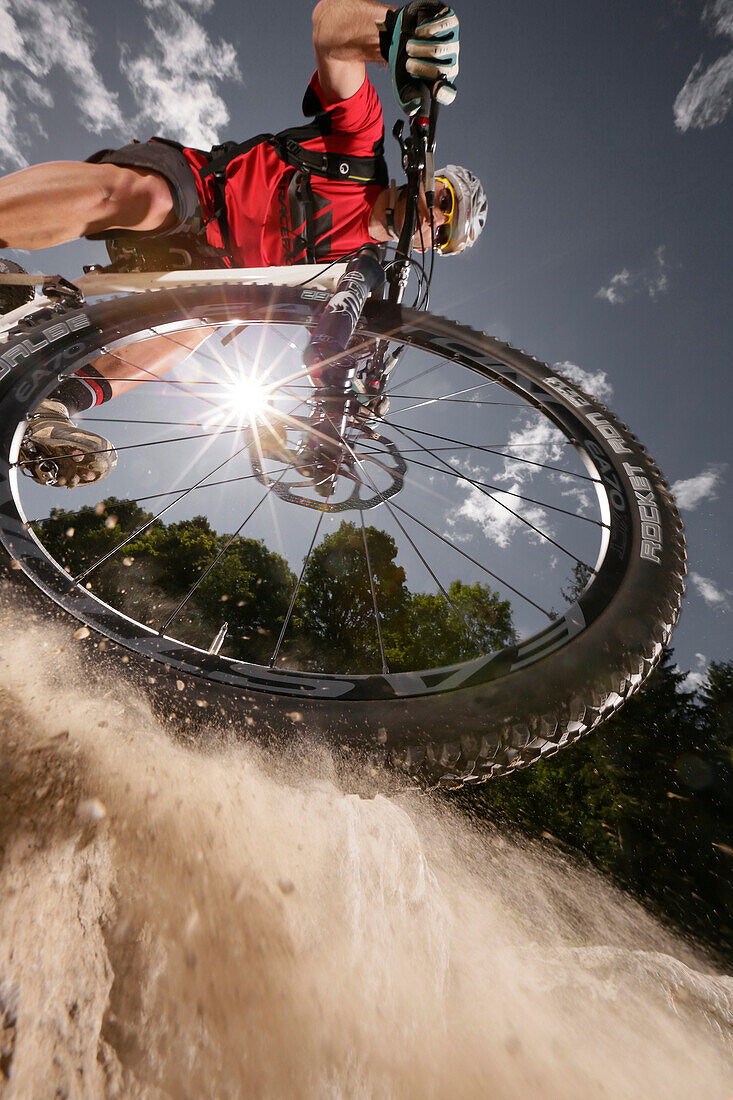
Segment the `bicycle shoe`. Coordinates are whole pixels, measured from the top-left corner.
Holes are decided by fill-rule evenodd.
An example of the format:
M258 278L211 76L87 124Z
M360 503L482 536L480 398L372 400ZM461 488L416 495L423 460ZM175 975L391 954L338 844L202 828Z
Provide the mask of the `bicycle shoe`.
M29 421L20 449L19 463L23 473L42 485L73 488L81 484L89 484L103 479L115 468L117 461L116 450L107 439L72 422L65 405L58 400L46 399L39 406Z

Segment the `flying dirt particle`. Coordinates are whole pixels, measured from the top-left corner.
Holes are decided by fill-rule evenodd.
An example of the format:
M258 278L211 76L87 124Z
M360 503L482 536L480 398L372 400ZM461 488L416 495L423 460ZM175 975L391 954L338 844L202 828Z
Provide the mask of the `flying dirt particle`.
M75 532L75 528L72 526L68 527L65 532L66 537L71 538L74 536Z
M19 570L21 567L21 563L16 560L12 560L11 565L11 569L14 570Z
M199 707L204 708L209 706L208 701L207 701L203 699L196 699L196 705Z
M185 689L185 685L183 681L179 680L176 681L176 686L179 691L183 691Z
M220 598L220 602L225 602L229 600L229 595L227 594L223 594Z
M712 842L712 846L717 849L721 851L725 854L733 857L733 848L725 844L721 843Z
M76 630L74 634L74 638L78 640L82 640L88 638L90 635L90 631L87 626L83 626Z
M387 743L387 731L385 727L379 727L377 733L377 737L378 743L383 744Z
M93 798L82 800L77 804L76 815L80 820L91 823L96 823L107 817L107 811L105 805L99 798L93 797Z
M122 560L122 565L128 567L132 565L134 561L134 557L124 557Z
M287 879L288 880L278 879L278 886L282 893L287 896L295 891L295 885L291 880Z
M194 935L201 921L200 915L197 909L193 909L190 914L186 922L184 929L184 935L188 940Z
M303 720L303 716L301 712L295 711L291 711L293 712L288 712L286 716L293 722L300 722Z
M114 515L109 515L105 521L105 527L110 530L114 529L117 525L118 521L118 516Z
M94 511L95 515L99 516L103 515L106 509L104 503L100 502L94 506Z

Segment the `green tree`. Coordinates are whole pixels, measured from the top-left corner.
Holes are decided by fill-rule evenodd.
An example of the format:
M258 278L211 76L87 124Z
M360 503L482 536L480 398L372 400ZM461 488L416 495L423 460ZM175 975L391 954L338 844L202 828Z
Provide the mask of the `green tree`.
M410 593L406 586L404 570L396 564L397 548L393 537L373 527L365 528L375 592L372 596L362 530L353 523L345 522L312 553L304 575L297 624L303 639L317 638L318 654L313 660L314 666L337 672L374 672L382 668L375 612L376 603L386 660L390 671L414 670L448 664L497 649L513 638L510 604L485 585L454 581L449 588L450 605L442 594Z
M731 865L733 854L730 754L721 738L721 715L729 714L733 698L733 677L730 664L713 666L699 703L683 686L685 674L675 669L668 651L648 682L615 717L588 738L549 759L494 783L457 793L452 797L469 812L511 825L532 836L546 832L584 853L592 862L662 915L724 953L733 947Z
M166 630L182 640L201 646L212 640L225 620L228 624L227 640L222 652L240 659L268 663L296 581L283 558L267 550L261 541L215 534L206 518L201 516L167 525L158 519L90 575L91 590L116 608L159 630L193 587L197 588ZM138 505L111 497L98 506L70 514L58 509L37 527L40 538L50 553L74 575L123 542L150 518ZM211 570L206 571L226 545L225 551Z
M405 614L397 630L389 639L390 667L393 671L434 667L454 663L496 650L514 640L510 603L487 586L477 583L467 585L455 580L448 589L449 603L442 594L418 593L410 595Z
M362 530L352 522L342 522L336 532L324 539L311 555L303 579L298 607L297 627L306 647L310 638L318 642L311 655L312 665L336 672L371 672L382 668L374 607L375 599L383 635L390 637L396 631L409 603L404 570L395 563L397 549L394 539L386 533L371 526L365 528L374 588L373 600Z

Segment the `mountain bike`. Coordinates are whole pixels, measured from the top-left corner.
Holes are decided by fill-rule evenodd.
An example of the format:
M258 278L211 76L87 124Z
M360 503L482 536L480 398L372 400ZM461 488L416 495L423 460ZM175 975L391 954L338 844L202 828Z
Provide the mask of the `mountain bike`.
M407 180L407 217L394 252L362 251L337 264L260 270L92 270L73 282L46 280L42 297L5 318L5 342L0 345L0 551L13 579L31 587L80 623L110 651L135 655L144 662L146 689L189 708L227 701L247 729L271 727L285 739L306 730L385 761L411 782L452 787L489 778L544 758L593 730L644 683L678 619L686 555L679 514L660 471L625 425L573 381L505 342L427 312L430 273L411 253L420 189L433 190L435 108L413 116L401 149ZM24 477L20 452L30 416L61 379L107 354L125 362L142 342L206 328L214 334L185 364L82 417L114 434L118 464L104 485L79 486L69 498ZM403 303L411 270L418 275L418 294L411 308Z

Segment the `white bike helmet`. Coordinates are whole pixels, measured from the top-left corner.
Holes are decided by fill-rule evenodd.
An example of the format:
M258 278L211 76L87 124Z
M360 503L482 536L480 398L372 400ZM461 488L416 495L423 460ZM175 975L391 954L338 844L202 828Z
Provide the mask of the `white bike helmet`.
M474 244L486 223L488 204L486 194L479 179L465 168L455 165L448 165L435 173L435 178L447 185L453 197L453 208L449 218L441 235L446 237L443 241L438 240L438 248L442 255L458 254Z

